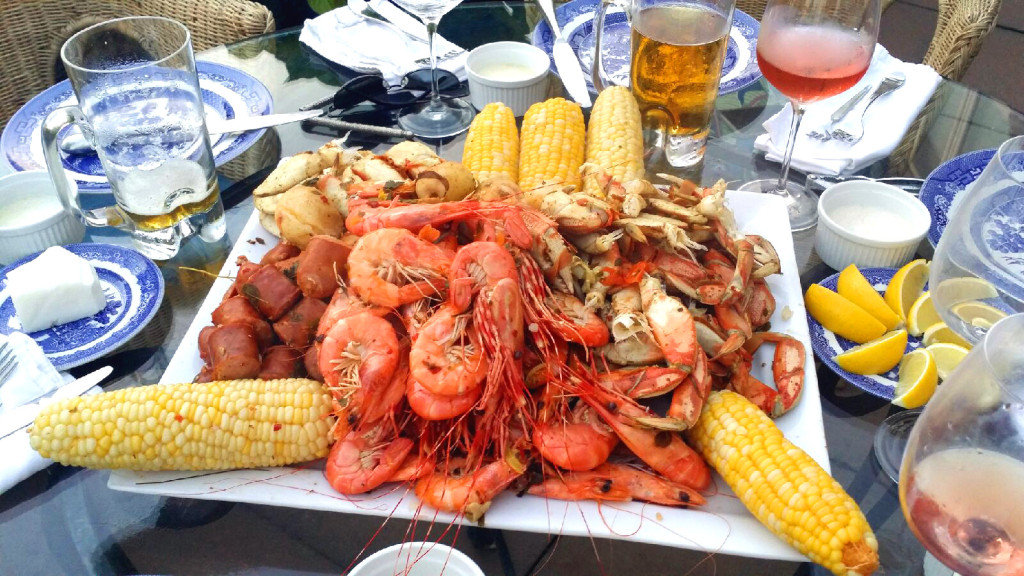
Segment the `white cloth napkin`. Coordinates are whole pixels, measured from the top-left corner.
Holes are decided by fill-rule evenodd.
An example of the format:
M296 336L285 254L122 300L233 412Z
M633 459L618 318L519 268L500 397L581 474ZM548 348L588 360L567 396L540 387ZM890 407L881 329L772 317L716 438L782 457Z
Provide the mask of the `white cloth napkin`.
M898 144L913 121L928 101L942 78L930 66L903 62L889 54L883 46L877 45L868 71L858 84L841 94L808 106L800 127L792 159L792 167L803 172L837 175L856 171L890 154ZM821 132L832 124L830 116L850 98L866 85L871 85L871 92L879 85L884 77L895 71L903 72L907 80L902 87L880 98L872 105L865 118L863 139L853 145L834 140L822 142L807 135L813 131ZM765 152L769 160L780 162L784 154L792 117L792 107L787 104L781 111L767 120L763 125L767 132L756 139L754 148ZM856 126L870 98L870 91L836 128L849 124Z
M396 26L356 14L347 5L305 21L299 40L324 57L340 65L364 72L379 71L390 86L399 86L403 76L413 70L430 67L428 44L401 33ZM434 38L439 67L454 73L461 80L466 80L465 62L468 53L463 49L438 35Z
M42 395L54 390L73 380L70 375L56 370L33 339L25 334L16 332L6 336L0 335L0 342L6 342L17 354L18 365L11 378L0 387L0 399L4 403L0 408L0 425L25 414L35 415L40 409L40 403L25 404ZM36 472L49 466L53 461L44 458L31 448L27 428L14 432L0 441L0 494ZM93 387L88 393L98 392L100 387Z

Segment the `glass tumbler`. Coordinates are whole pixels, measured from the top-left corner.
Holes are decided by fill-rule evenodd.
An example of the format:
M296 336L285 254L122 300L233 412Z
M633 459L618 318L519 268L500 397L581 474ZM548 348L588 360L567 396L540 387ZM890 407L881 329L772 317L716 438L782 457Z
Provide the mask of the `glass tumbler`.
M160 17L130 17L100 23L80 31L65 42L60 53L79 104L53 110L43 123L42 142L47 168L66 208L90 226L111 226L130 232L138 250L149 257L160 260L175 256L183 239L196 235L211 243L223 237L226 227L189 32L180 22ZM116 205L90 210L81 209L76 191L67 185L57 135L70 123L76 123L95 150L108 179Z

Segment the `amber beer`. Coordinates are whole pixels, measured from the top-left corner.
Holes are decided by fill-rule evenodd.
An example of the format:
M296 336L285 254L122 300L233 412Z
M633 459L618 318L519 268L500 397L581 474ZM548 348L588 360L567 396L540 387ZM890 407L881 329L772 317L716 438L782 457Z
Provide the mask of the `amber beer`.
M645 131L657 131L668 163L674 166L692 166L702 158L720 78L731 23L729 16L709 7L691 4L650 6L634 12L632 23L631 87L643 116Z

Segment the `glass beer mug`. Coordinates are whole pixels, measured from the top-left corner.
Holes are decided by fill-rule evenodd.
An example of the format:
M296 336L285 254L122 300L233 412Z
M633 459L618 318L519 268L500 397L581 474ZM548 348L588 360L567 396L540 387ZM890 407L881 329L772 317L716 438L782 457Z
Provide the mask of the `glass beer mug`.
M130 232L139 251L152 259L169 259L177 253L182 239L196 234L209 243L222 238L226 228L189 33L185 26L173 20L155 17L132 17L103 22L78 32L63 45L60 53L79 104L53 110L43 123L42 140L47 167L66 207L90 226L111 226ZM69 124L76 123L97 153L117 205L83 211L75 189L67 185L57 135Z
M604 83L604 63L613 51L605 49L601 36L609 31L605 26L608 7L615 4L624 10L630 25L630 52L629 85L641 111L646 148L653 151L649 165L665 163L674 168L690 168L702 161L721 76L736 0L604 0L595 18L595 51L592 72L594 85L600 91Z

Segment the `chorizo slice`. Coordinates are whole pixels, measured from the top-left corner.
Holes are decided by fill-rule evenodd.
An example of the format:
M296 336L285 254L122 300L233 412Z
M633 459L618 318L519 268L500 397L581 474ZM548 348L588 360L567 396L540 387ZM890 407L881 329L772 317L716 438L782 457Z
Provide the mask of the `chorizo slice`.
M286 242L282 241L268 251L259 262L263 265L274 264L278 262L299 256L301 252L300 248Z
M229 324L215 327L210 333L208 340L209 351L211 358L211 370L213 380L231 380L256 377L260 371L262 361L257 342L252 330L248 325L240 324Z
M321 300L306 297L301 300L280 319L273 324L273 329L280 339L282 343L288 346L299 348L304 348L310 344L315 336L318 324L328 305Z
M274 342L274 333L269 322L265 320L258 310L243 296L235 296L222 302L212 313L212 320L215 325L242 324L249 325L252 329L260 349L264 350ZM199 338L202 339L202 331Z
M275 263L274 266L278 268L288 279L294 282L296 275L296 271L302 256L296 256Z
M304 356L304 363L308 377L323 383L324 379L319 367L319 354L321 346L318 342L315 342L306 349Z
M328 299L339 285L339 279L344 277L346 263L352 248L346 241L322 235L311 238L299 261L295 276L296 282L303 294L309 298Z
M209 346L209 338L211 333L217 326L207 326L200 330L198 337L198 342L200 358L201 358L207 366L211 363L211 356Z
M261 264L249 261L245 256L240 256L236 262L239 268L235 275L235 279L230 289L225 293L224 300L241 294L241 288L251 277L255 273L262 268Z
M268 348L265 352L258 378L267 380L272 379L296 377L303 377L306 372L304 364L304 350L293 348L287 346L279 345Z
M301 291L276 266L264 266L250 277L240 288L241 293L270 321L276 321L295 305L302 296Z

